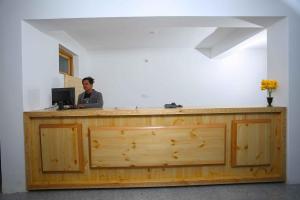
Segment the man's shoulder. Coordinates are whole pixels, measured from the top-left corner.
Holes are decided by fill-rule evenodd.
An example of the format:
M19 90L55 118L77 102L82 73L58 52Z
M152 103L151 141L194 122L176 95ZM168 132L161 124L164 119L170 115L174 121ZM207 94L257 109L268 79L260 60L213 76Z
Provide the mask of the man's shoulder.
M83 92L79 94L79 97L84 96L85 92Z
M101 95L102 95L102 93L95 90L93 90L94 95L98 95L96 96Z

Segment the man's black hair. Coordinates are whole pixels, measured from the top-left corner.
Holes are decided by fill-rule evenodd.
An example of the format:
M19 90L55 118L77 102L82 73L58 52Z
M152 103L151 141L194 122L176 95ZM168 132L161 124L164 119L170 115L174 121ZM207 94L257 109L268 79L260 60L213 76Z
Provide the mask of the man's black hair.
M86 77L82 79L82 84L86 79L90 84L94 84L94 79L91 77Z

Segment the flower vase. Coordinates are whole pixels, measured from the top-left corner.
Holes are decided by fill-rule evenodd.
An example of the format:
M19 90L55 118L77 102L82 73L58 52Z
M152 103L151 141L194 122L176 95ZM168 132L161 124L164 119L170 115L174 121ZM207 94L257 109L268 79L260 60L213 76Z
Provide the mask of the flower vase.
M272 105L273 97L267 97L268 107L272 107Z

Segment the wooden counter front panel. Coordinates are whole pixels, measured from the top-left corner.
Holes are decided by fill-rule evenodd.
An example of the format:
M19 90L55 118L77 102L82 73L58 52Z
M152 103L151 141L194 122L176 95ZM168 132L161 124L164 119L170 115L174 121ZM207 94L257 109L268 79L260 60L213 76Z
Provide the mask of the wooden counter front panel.
M250 109L244 113L233 113L230 109L228 114L209 113L173 115L110 116L44 116L38 117L36 112L33 118L25 114L26 167L27 185L28 190L43 189L125 187L168 186L187 185L216 184L250 182L285 181L285 109L272 109L264 114L261 109L255 113ZM46 151L41 143L40 126L44 124L77 124L82 126L82 140L77 140L82 142L82 171L64 172L67 165L54 167L49 164L47 168L56 172L45 172L41 152L45 155ZM237 153L237 166L232 166L232 138L236 133L238 144L245 147L246 142L249 142L248 148L256 154L263 150L264 157L257 162L250 157L244 157L246 151L241 154ZM42 138L50 145L46 148L51 149L52 141L56 141L61 137L52 135L53 131L47 129L50 139ZM156 135L154 137L147 127L162 127L154 130ZM191 129L198 127L196 137L192 139ZM242 123L238 120L254 120L249 123ZM232 125L233 122L238 122L236 132ZM167 129L163 127L182 127L182 129ZM110 145L110 136L117 145ZM261 121L268 120L268 122L257 124L255 120ZM222 127L210 127L220 123ZM143 127L146 129L136 130L136 127ZM264 145L265 149L255 149ZM125 127L124 136L120 135ZM69 138L66 145L71 145ZM152 151L143 150L151 147ZM77 164L72 169L79 169ZM258 137L252 141L251 136ZM62 144L55 148L63 148ZM70 133L76 133L67 128ZM109 127L106 132L104 127ZM184 143L190 143L190 147ZM270 153L266 152L270 147ZM165 166L166 162L170 166ZM71 158L68 162L72 162Z
M109 128L95 127L89 129L89 142L91 167L153 167L176 166L201 165L212 164L225 164L225 124L209 124L211 125L163 127L127 127Z

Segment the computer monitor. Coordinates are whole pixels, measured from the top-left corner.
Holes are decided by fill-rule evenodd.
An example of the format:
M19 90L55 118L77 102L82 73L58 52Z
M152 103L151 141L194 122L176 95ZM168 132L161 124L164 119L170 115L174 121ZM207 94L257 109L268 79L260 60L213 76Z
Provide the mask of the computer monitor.
M52 88L52 105L57 104L69 105L74 106L75 104L75 88Z

